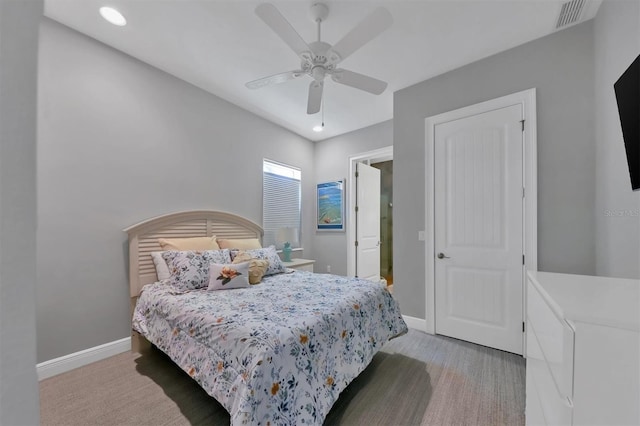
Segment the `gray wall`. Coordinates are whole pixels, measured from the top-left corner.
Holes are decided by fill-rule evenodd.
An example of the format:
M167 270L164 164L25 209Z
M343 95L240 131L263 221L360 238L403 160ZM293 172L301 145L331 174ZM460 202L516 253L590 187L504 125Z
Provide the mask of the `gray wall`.
M596 230L596 271L597 275L632 278L640 278L640 191L632 192L613 84L640 53L640 3L636 0L603 2L595 21L594 33L595 49L596 173L596 206L595 210Z
M390 120L385 122L319 142L315 143L315 152L316 182L321 182L345 178L349 179L349 157L362 153L393 145L393 122ZM327 271L327 265L331 265L331 273L347 276L347 240L345 232L340 233L316 232L313 241L313 246L316 260L315 271L322 273Z
M538 160L538 249L539 269L547 271L588 274L595 273L594 225L595 174L593 109L593 22L587 22L498 54L396 92L394 98L394 246L394 292L400 303L404 314L425 319L425 245L417 239L417 231L425 229L425 186L425 149L424 118L530 88L537 88Z
M314 144L177 79L45 18L41 30L38 162L38 361L42 361L128 336L129 324L125 227L145 218L182 209L203 208L229 210L261 223L261 160L265 157L303 168L303 257L315 258L318 273L331 264L333 273L346 274L346 233L315 233L315 183L348 176L348 156L394 144L394 213L395 293L406 315L425 318L424 244L417 240L417 230L424 230L424 118L444 112L533 87L538 90L539 269L575 273L639 277L640 221L633 213L640 208L640 193L631 193L611 84L638 53L638 5L636 1L604 1L597 19L485 59L397 92L394 98L394 120ZM606 216L604 211L632 211L624 217Z
M187 209L218 209L242 215L258 223L262 223L262 161L265 157L302 168L303 187L305 256L313 257L310 241L313 230L314 204L314 148L311 142L182 81L52 21L44 18L41 26L39 87L38 168L38 263L37 316L38 360L43 361L129 336L130 325L125 227L154 216Z
M35 364L36 360L35 316L36 260L34 254L36 250L36 136L37 98L36 90L37 70L38 25L43 8L43 0L23 1L12 1L2 0L0 4L0 123L0 425L34 425L39 423L39 395Z

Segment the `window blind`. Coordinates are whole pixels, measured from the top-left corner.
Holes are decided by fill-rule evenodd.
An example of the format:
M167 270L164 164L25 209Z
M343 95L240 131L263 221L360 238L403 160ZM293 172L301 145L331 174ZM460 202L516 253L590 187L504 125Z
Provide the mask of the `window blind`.
M263 177L263 227L264 231L263 246L275 245L279 250L283 245L278 243L276 238L277 232L280 228L294 228L298 231L296 241L290 241L292 249L300 247L301 209L301 177L300 170L283 165L264 160Z

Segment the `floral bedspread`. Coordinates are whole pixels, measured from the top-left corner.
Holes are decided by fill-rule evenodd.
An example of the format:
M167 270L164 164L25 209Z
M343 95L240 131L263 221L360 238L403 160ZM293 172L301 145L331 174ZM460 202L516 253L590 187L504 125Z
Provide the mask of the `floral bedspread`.
M397 303L380 283L331 275L297 271L293 273L264 277L262 283L249 288L215 291L197 290L182 294L172 294L168 285L156 283L145 286L134 311L133 327L164 352L228 410L231 416L231 424L274 425L321 424L341 392L370 362L377 351L391 338L406 333L407 327L403 320Z

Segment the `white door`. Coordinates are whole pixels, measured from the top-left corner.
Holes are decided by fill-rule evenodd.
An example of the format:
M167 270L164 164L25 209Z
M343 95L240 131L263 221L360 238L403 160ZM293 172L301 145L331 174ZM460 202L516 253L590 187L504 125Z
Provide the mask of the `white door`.
M436 333L515 353L522 354L523 229L523 156L522 105L514 105L435 126L435 249Z
M379 281L380 275L380 170L358 162L356 178L356 277Z

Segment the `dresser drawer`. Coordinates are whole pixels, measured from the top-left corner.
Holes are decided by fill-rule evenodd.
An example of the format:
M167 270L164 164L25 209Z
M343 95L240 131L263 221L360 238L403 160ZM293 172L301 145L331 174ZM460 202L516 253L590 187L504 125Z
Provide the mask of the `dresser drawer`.
M640 280L588 276L534 271L528 271L526 288L527 314L526 340L527 348L526 423L592 425L640 425L640 345Z
M531 425L572 425L573 407L570 399L560 393L546 361L534 328L529 321L527 335L526 394L526 424Z
M573 370L574 352L574 331L566 322L558 317L544 299L536 287L529 281L527 285L527 316L529 323L528 335L531 331L536 340L527 338L527 355L530 356L529 343L537 343L538 349L547 365L559 393L566 398L573 399Z

